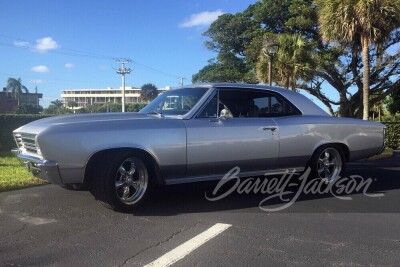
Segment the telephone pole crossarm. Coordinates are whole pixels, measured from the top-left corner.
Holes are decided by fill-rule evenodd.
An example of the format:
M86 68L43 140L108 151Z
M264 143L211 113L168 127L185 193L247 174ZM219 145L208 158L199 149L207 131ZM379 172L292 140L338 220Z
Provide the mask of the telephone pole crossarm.
M179 77L179 82L181 87L182 86L184 85L184 80L187 78L183 77Z

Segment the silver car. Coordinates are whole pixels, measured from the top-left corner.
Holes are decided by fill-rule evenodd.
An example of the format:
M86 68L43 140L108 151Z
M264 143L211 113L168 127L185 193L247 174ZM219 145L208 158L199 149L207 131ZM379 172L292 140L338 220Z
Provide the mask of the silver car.
M16 129L14 135L18 148L13 150L35 176L71 189L84 185L88 186L96 199L112 209L129 210L140 204L154 185L167 185L220 179L230 170L236 166L240 167L240 177L258 176L293 169L297 172L302 172L309 166L313 176L329 182L335 180L342 175L347 162L369 157L381 152L384 148L385 126L379 123L347 118L339 118L330 116L311 101L301 94L280 88L245 84L210 84L189 86L164 92L138 113L116 113L60 116L38 120Z

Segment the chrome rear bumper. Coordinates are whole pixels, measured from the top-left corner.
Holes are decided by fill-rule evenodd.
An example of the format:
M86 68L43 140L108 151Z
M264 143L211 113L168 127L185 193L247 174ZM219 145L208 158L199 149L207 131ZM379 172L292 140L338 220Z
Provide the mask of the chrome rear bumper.
M58 166L58 163L54 161L44 160L30 156L31 155L22 154L19 149L13 149L11 152L24 164L28 171L32 173L36 177L42 180L47 181L51 183L61 185L62 182Z

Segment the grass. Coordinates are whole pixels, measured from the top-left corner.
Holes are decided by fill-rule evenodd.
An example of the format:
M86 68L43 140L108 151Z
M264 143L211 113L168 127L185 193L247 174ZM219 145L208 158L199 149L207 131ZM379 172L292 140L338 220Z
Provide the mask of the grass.
M370 157L368 160L379 160L389 158L393 156L393 149L389 148L385 148L385 149L381 154Z
M0 152L0 192L14 190L40 185L46 184L46 182L33 177L33 175L27 171L23 165L19 161L11 152Z

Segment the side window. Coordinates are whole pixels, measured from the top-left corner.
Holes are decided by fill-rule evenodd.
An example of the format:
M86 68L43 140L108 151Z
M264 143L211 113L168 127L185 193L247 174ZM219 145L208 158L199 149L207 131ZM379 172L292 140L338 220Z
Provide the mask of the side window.
M255 102L256 96L256 91L241 89L224 89L220 90L219 101L220 109L220 113L225 116L230 117L236 118L247 117L259 117L260 110Z
M285 116L296 115L300 115L300 112L292 105L287 101L282 98L276 96L272 96L271 99L271 114L274 116Z
M215 118L217 117L218 109L217 102L218 104L218 94L214 94L214 96L210 99L208 103L203 109L197 117L202 118Z
M257 117L278 117L295 115L299 115L300 113L292 104L279 95L272 92L259 90L243 89L226 89L220 90L219 103L224 108L219 108L220 112L226 110L228 114L235 118L246 117L254 118Z

